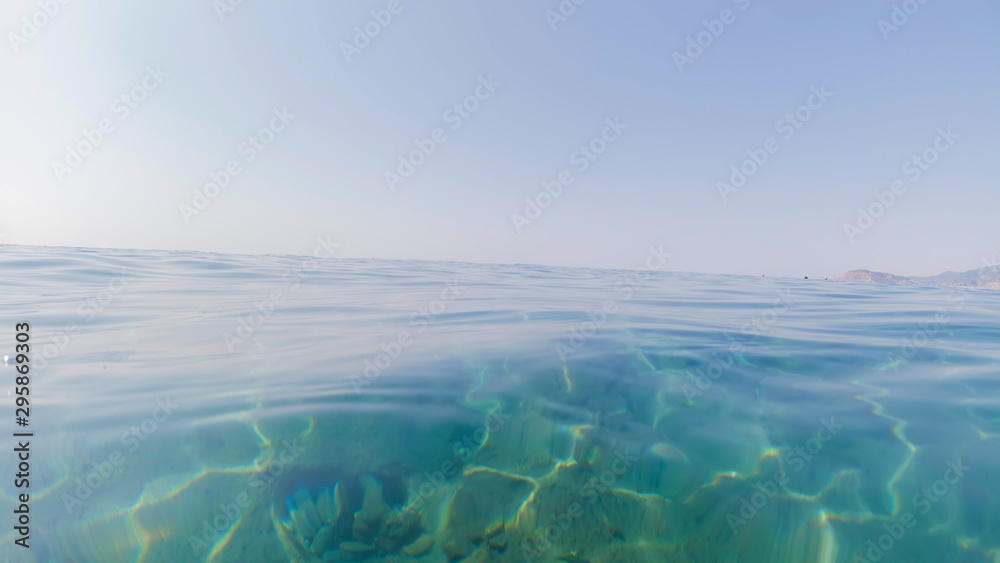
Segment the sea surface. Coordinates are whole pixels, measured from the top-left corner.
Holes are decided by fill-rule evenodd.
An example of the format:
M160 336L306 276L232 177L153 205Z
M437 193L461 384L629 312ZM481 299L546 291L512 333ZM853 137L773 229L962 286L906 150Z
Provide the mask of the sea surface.
M674 273L655 249L635 254L636 271L336 258L317 245L318 258L153 251L0 246L0 355L8 354L0 415L0 561L109 562L385 561L452 562L1000 562L1000 292L807 280ZM29 323L30 424L15 423L16 324ZM30 431L29 486L18 488L17 432ZM19 495L29 493L29 550L16 545Z

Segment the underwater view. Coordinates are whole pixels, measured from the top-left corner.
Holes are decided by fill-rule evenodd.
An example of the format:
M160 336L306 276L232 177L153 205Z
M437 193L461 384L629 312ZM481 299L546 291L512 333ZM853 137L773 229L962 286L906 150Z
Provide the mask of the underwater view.
M375 562L1000 562L1000 294L996 291L668 272L663 247L651 247L630 270L327 258L321 240L313 257L5 246L0 256L0 300L5 378L14 379L15 323L31 324L30 550L14 549L17 530L5 528L1 561L266 562L370 561ZM12 460L22 438L6 435L1 505L8 515L21 504Z

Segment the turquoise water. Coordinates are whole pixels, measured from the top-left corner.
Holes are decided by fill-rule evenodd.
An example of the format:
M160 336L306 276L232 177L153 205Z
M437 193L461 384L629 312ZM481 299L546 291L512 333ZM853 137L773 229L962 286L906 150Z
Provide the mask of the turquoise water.
M4 247L0 254L0 351L13 356L16 322L31 324L30 550L13 545L14 473L14 387L9 384L4 413L1 556L13 561L386 561L697 562L1000 561L1000 293L750 277L429 262L234 256L204 253Z

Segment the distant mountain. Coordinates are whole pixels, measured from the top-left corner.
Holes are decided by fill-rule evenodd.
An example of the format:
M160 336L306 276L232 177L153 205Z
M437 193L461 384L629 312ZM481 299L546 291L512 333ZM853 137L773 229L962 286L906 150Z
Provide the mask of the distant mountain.
M873 283L902 284L917 284L910 278L879 272L874 272L867 270L853 270L847 272L836 281L866 282Z
M980 269L963 272L946 272L935 276L923 277L906 277L880 272L874 272L867 270L853 270L847 272L836 281L843 281L877 283L903 285L933 286L948 287L962 287L986 289L1000 289L1000 267L985 267Z

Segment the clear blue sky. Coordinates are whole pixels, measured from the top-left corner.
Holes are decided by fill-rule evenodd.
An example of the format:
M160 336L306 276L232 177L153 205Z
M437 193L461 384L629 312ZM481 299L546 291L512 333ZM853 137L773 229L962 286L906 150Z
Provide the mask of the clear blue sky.
M673 253L668 269L716 273L831 276L859 267L915 275L976 268L982 256L1000 252L1000 32L999 4L985 0L797 2L751 0L671 3L586 0L561 22L552 17L560 2L517 0L487 3L376 1L269 3L247 0L225 13L208 0L151 4L119 1L70 2L46 19L35 0L4 3L0 11L3 132L0 136L0 232L7 244L206 250L223 252L310 254L319 235L340 241L343 256L630 268L641 266L651 244ZM906 189L852 245L843 228L898 178ZM232 160L240 171L207 207L186 222L179 208ZM512 217L566 169L574 181L519 234ZM717 186L770 138L776 139L766 163L724 201ZM433 151L407 180L390 189L385 174L440 127ZM950 127L957 136L916 181L903 168ZM732 11L706 47L679 70L676 56L726 9ZM398 11L368 44L345 56L357 32L388 6ZM103 122L113 128L75 168L66 150ZM811 101L810 117L787 140L778 120ZM602 136L606 150L583 168L579 148ZM920 7L894 30L882 26L902 4ZM243 144L247 136L273 125L263 136L272 142L259 151ZM448 109L479 91L465 118ZM834 94L821 104L810 91L823 86ZM628 128L613 134L605 122L616 118ZM21 18L45 22L33 35ZM276 107L296 116L274 121Z

